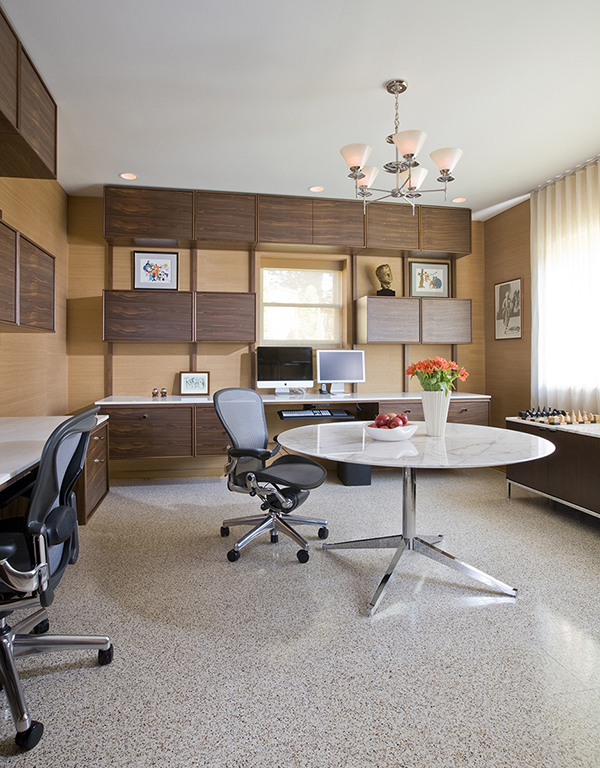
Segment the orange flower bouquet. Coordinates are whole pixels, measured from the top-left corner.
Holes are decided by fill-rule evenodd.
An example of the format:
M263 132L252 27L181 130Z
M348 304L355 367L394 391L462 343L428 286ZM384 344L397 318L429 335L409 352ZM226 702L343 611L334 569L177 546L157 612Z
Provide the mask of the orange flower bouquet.
M416 375L424 391L443 391L447 396L450 388L455 388L454 382L457 378L464 382L469 374L464 368L459 368L456 362L452 361L448 362L444 358L437 357L419 361L415 364L411 364L406 370L407 375L412 377Z

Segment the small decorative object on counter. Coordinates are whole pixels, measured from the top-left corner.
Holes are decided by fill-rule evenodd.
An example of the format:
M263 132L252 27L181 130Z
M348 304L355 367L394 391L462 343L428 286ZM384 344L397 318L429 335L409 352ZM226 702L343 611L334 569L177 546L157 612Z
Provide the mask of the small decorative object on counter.
M158 389L156 388L155 387L152 391L152 397L158 397L159 393Z
M377 296L396 296L395 291L391 290L391 286L393 279L391 268L388 264L382 264L376 268L375 273L377 278L381 285L381 289L377 291Z
M167 390L164 388L162 388L160 393L162 398L166 398L167 396Z
M444 435L450 399L450 388L454 388L454 383L457 378L464 382L469 374L464 368L460 368L454 360L449 362L440 357L426 359L410 365L406 370L407 376L417 376L424 391L421 396L425 421L428 436L440 437Z

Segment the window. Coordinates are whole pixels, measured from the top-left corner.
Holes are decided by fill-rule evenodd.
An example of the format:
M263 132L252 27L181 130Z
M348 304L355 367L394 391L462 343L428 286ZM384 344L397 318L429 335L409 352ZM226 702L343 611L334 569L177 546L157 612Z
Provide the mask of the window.
M341 346L342 334L341 271L331 268L310 268L262 267L261 272L261 344L308 344L315 346Z

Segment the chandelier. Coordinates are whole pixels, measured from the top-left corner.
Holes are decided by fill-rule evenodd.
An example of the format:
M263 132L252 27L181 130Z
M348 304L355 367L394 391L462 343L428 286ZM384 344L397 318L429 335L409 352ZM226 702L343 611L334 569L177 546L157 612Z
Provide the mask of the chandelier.
M350 144L343 147L340 151L350 170L349 178L354 179L356 197L363 198L364 204L392 198L405 201L415 207L414 200L423 194L433 192L443 192L445 202L447 198L447 184L455 179L451 174L463 153L461 149L448 147L435 150L429 154L440 174L437 180L444 187L422 190L422 185L428 173L427 169L422 167L416 159L424 144L427 137L426 133L416 130L399 131L398 98L408 87L407 81L396 79L387 82L384 86L389 94L395 95L395 110L394 133L386 137L386 142L395 146L395 159L382 167L387 172L395 175L395 186L391 190L379 189L371 187L379 172L379 168L365 165L373 149L365 144ZM375 192L382 192L384 196L371 201L366 201Z

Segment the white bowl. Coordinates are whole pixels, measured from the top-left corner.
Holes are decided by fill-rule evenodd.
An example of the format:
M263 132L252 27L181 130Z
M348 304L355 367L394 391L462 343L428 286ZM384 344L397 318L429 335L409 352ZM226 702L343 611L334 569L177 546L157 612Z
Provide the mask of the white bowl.
M413 436L417 430L418 424L409 422L406 426L401 427L397 427L393 429L383 429L366 425L363 427L369 436L375 440L386 441L397 441L406 440Z

